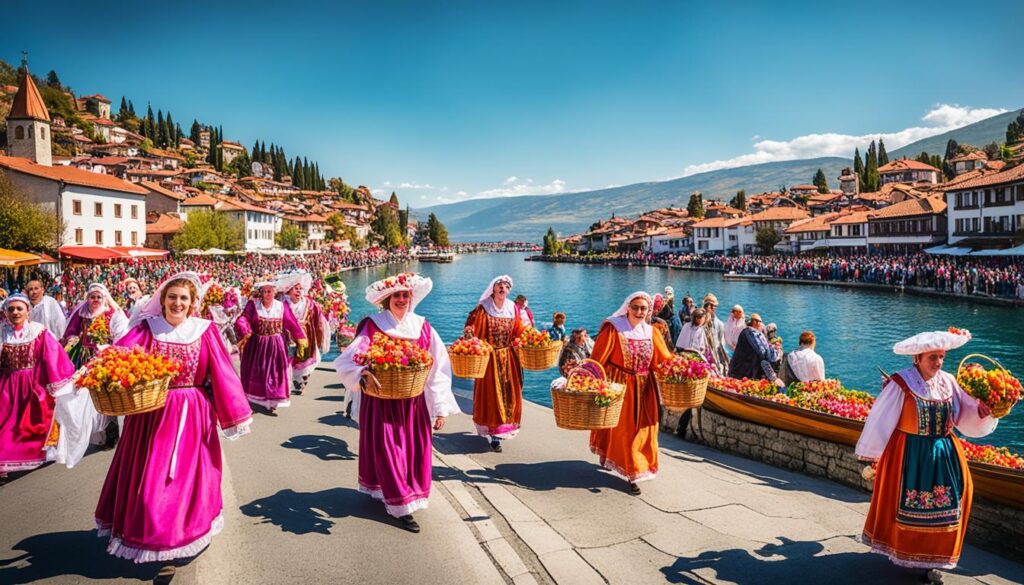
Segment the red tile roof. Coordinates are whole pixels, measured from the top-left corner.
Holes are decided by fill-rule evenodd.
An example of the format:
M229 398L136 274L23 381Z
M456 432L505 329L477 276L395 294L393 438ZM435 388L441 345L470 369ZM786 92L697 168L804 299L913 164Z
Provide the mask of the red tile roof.
M828 231L830 228L830 223L838 217L838 213L827 214L793 222L788 228L784 230L784 233L789 234L817 232L822 231Z
M178 201L185 201L186 198L185 194L176 192L165 188L154 182L148 181L140 181L142 186L152 192L166 196Z
M878 168L878 172L881 174L911 170L930 171L938 172L939 169L927 164L915 160L907 159L897 159L886 164Z
M852 213L844 215L835 219L831 223L832 225L847 224L861 224L867 222L868 218L877 212L873 211L857 211Z
M111 175L96 173L69 166L58 166L54 167L36 164L28 159L17 157L0 156L0 167L54 181L63 181L69 184L136 194L145 195L149 192L138 186Z
M942 213L947 207L943 197L939 196L930 196L919 199L911 199L895 204L894 204L872 213L871 219L889 219L927 215L934 215Z
M114 126L115 124L114 122L108 119L104 118L97 118L91 121L93 124L103 126Z
M807 218L809 215L807 211L803 209L790 207L778 207L772 207L753 215L748 218L755 222L770 221L792 221Z
M947 190L956 190L995 186L997 185L1024 181L1024 164L1017 165L998 172L985 174L982 176L958 184Z
M106 103L110 103L112 102L101 94L93 94L95 95L86 96L82 99L88 100L89 99L94 99Z
M151 234L158 235L179 233L184 223L180 218L175 217L165 214L159 214L156 221L151 223L146 223L146 231L147 235Z
M18 92L14 98L8 118L17 120L24 119L35 119L49 122L50 118L46 107L37 87L26 69L21 73Z
M186 200L181 203L184 206L214 206L219 202L209 195L204 193L202 193Z
M979 150L977 151L973 151L965 154L959 155L951 159L947 159L949 163L963 162L973 160L988 160L988 155L983 151Z

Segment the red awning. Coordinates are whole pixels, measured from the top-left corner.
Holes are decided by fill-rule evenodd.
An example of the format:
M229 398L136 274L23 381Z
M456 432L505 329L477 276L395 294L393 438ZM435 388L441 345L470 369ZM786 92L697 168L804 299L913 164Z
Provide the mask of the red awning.
M116 246L111 248L131 258L148 259L158 259L167 256L170 252L166 250L154 249L139 247L120 247Z
M42 261L41 263L45 264L56 263L58 262L58 260L49 255L44 253L40 253L39 256Z
M128 258L128 256L116 250L109 248L94 246L64 246L59 249L59 255L69 257L74 259L92 261L104 261L122 259Z

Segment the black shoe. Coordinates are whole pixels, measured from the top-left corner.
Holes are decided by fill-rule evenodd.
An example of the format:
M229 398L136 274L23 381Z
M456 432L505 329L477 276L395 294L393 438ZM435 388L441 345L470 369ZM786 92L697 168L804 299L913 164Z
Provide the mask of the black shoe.
M352 418L352 402L350 398L346 407L345 414L345 418L350 419Z
M419 525L412 515L407 515L400 517L400 519L403 528L413 533L420 533L420 527Z
M502 452L502 447L500 442L498 441L493 441L490 443L490 447L493 452L500 453Z
M114 417L105 428L105 440L102 447L103 450L109 450L115 448L116 445L119 439L119 429L116 417Z
M629 493L632 495L637 496L641 495L642 492L639 486L633 482L629 482Z

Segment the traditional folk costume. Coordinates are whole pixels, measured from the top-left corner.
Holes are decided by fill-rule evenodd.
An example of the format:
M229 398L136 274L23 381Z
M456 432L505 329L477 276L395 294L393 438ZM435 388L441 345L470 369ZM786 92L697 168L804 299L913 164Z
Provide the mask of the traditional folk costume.
M242 385L250 402L272 410L290 405L290 369L291 359L288 354L285 333L302 345L306 337L288 305L278 300L273 300L269 307L265 306L260 298L250 300L235 323L235 331L240 342L247 339L242 350L240 370ZM257 284L256 291L266 286L276 286L274 282L265 281Z
M89 307L88 300L81 302L72 312L68 319L64 334L61 338L61 344L65 346L71 343L68 353L75 367L79 368L89 361L102 347L116 342L128 332L128 319L123 310L116 304L105 285L96 282L88 287L86 295L99 291L104 297L104 305L95 314ZM105 320L109 335L108 339L96 339L90 336L89 330L93 323L101 319Z
M185 369L172 380L164 408L126 417L123 434L112 461L95 512L99 537L109 536L108 553L140 563L192 557L205 548L223 527L221 485L222 462L220 444L216 431L218 425L225 436L234 439L248 433L253 416L223 342L210 321L191 316L177 326L170 325L162 316L161 293L168 283L183 278L192 281L200 292L202 288L195 273L181 273L167 280L132 320L133 328L116 345L127 347L138 346L181 361ZM192 307L199 307L202 299L196 299Z
M871 503L861 540L874 552L885 554L896 565L926 569L953 568L958 563L971 505L973 488L969 470L960 440L952 432L953 427L968 437L983 437L995 429L998 420L990 416L981 419L978 413L978 401L963 391L952 375L941 371L925 382L916 366L895 374L876 399L856 447L856 454L862 460L878 463ZM901 355L915 355L960 347L969 340L969 335L928 331L896 344L894 352Z
M451 389L452 377L450 362L442 339L423 317L413 313L414 308L431 290L432 282L429 278L407 273L401 283L396 276L376 282L366 288L366 298L370 303L379 305L390 295L400 290L411 290L413 295L409 310L400 321L388 309L367 317L359 323L355 339L334 363L336 369L345 387L358 398L356 410L360 427L358 479L360 491L384 502L387 514L400 518L427 507L431 483L432 422L435 418L449 416L460 412ZM356 356L365 353L377 331L393 338L411 341L430 352L433 361L423 394L412 399L382 399L360 393L360 374L366 368L356 362Z
M7 321L0 328L0 477L10 472L31 470L52 459L72 467L81 459L88 445L92 422L83 409L84 403L92 404L87 392L76 394L72 380L75 369L56 339L42 324L27 320L17 328ZM22 295L12 295L3 303L4 311L11 303L23 303L28 311L31 307L28 298Z
M312 277L307 273L295 273L280 276L277 288L285 293L284 300L291 310L309 342L304 348L296 350L291 362L292 371L291 380L294 392L300 393L304 390L310 376L323 355L330 350L331 332L322 308L308 293L312 284ZM288 292L301 283L304 294L298 302L293 302Z
M507 298L501 309L496 306L492 297L494 287L503 282L512 288L512 278L505 274L492 280L481 296L476 307L469 315L465 326L472 329L474 334L494 347L484 378L474 380L473 419L478 435L490 438L494 447L499 439L511 439L519 432L522 414L523 373L518 353L511 347L511 343L527 326L523 318L523 314L511 300Z
M625 385L625 395L618 425L614 428L591 431L590 450L599 456L601 465L632 484L656 478L658 467L659 394L652 370L660 363L673 357L660 334L656 334L649 323L642 321L634 327L630 325L627 314L630 303L637 298L645 299L649 307L653 305L651 297L645 292L636 292L628 297L620 308L602 324L591 357L603 366L609 379Z
M56 339L62 339L66 325L66 319L65 312L60 303L52 297L48 295L44 295L38 304L31 306L30 321L42 324Z

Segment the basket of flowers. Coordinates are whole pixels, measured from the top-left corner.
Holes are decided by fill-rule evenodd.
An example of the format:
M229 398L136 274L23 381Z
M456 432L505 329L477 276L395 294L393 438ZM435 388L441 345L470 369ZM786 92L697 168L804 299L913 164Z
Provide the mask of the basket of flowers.
M355 326L345 322L341 322L337 327L335 336L337 345L340 350L350 345L354 339L356 333Z
M112 340L109 324L109 318L104 314L92 319L85 333L87 338L96 346L109 345Z
M226 298L226 291L219 283L211 283L209 287L206 291L203 297L203 305L200 314L209 319L211 315L210 308L214 306L223 306Z
M1022 386L1020 381L1012 375L1010 371L993 358L980 354L969 354L962 359L957 370L957 382L965 392L984 403L991 409L993 418L1001 418L1006 416L1020 399L1022 394ZM982 364L969 361L973 359L980 359L986 361L993 367L987 370Z
M664 407L671 410L681 410L700 407L703 403L713 366L696 353L686 352L661 363L655 369L655 374L658 381Z
M377 387L366 386L363 390L365 394L383 399L403 399L414 398L423 393L433 359L427 350L421 348L411 341L392 338L378 331L373 337L366 353L355 356L356 362L367 367L377 382Z
M568 378L558 378L551 386L552 403L556 425L560 428L571 430L597 430L617 427L619 421L625 390L624 385L607 380L602 366L596 361L586 359L570 371Z
M490 357L493 350L492 346L485 341L467 333L465 337L460 338L448 347L448 352L451 363L453 374L461 378L474 379L479 379L485 376Z
M519 354L521 363L523 368L530 371L543 371L555 366L562 347L562 342L552 340L547 331L539 331L531 327L521 332L513 342Z
M158 353L150 353L138 347L133 348L109 347L98 354L82 370L76 384L87 389L97 410L104 415L115 416L139 414L159 409L164 406L171 379L183 370L181 363Z

